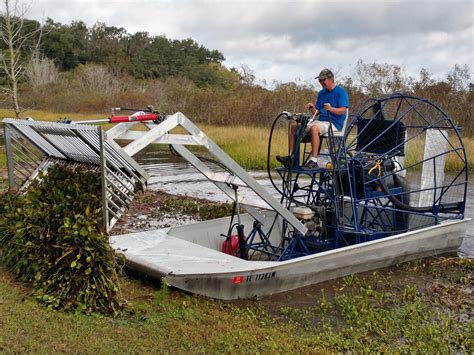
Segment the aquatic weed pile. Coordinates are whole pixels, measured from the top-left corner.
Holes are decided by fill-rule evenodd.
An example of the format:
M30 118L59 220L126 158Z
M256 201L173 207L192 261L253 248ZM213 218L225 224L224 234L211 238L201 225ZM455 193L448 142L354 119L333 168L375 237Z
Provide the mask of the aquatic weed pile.
M32 283L32 294L50 308L72 310L89 314L97 312L115 315L122 306L116 272L114 253L101 229L102 223L101 198L101 182L99 174L88 169L54 166L49 169L47 175L42 174L38 179L32 182L25 194L6 193L0 197L0 262L8 268L21 281Z
M194 199L186 196L180 196L178 197L173 197L166 200L164 204L160 208L160 212L171 213L180 213L197 217L201 220L206 220L224 217L232 215L233 208L232 204L226 203L217 203Z

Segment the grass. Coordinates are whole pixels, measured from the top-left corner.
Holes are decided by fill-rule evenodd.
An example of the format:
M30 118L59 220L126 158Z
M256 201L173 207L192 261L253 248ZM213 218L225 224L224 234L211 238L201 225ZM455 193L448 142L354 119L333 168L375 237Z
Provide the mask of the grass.
M67 118L75 120L80 120L93 119L104 118L108 117L108 114L86 114L69 113L61 112L50 112L39 110L27 110L21 113L21 117L24 118L31 117L39 121L57 121L61 119ZM14 111L5 109L0 109L0 118L14 118L15 116Z
M204 125L200 125L200 129L204 132L239 164L247 169L261 170L266 169L269 135L269 129L265 127L250 127L246 126L224 127L220 127ZM272 141L271 164L272 167L279 166L275 159L276 154L287 155L287 149L288 141L286 128L275 131Z
M0 269L0 352L20 353L25 352L56 353L80 349L84 353L151 352L161 351L172 352L331 352L348 350L364 352L473 352L472 298L467 291L473 288L474 261L454 258L449 259L440 258L413 262L376 273L347 277L325 285L327 289L316 293L307 288L305 296L312 301L310 306L283 305L263 299L231 304L190 295L141 279L121 278L123 296L130 302L125 313L115 318L58 312L47 310L28 296L28 288L15 282L4 269Z
M90 353L128 353L161 351L210 352L220 351L229 352L258 352L275 350L290 351L310 351L309 347L297 339L294 333L284 341L279 341L280 334L292 332L292 327L288 325L278 325L275 320L255 308L239 308L219 302L175 292L169 293L166 288L158 289L135 280L122 279L122 289L131 302L130 311L117 318L78 315L49 311L42 307L25 295L25 289L11 280L5 272L0 272L0 322L2 330L0 337L0 351L45 353L78 350Z

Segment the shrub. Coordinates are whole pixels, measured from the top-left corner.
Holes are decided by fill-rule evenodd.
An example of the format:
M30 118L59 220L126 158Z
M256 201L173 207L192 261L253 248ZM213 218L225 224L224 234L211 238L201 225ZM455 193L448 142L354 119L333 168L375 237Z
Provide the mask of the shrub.
M19 280L32 283L32 292L37 299L53 309L73 310L89 314L97 312L108 314L117 314L122 305L119 295L119 289L115 266L114 253L101 229L102 222L100 178L98 174L83 168L69 168L56 166L49 169L47 174L42 174L38 180L34 180L25 194L7 193L0 198L0 261L12 271Z

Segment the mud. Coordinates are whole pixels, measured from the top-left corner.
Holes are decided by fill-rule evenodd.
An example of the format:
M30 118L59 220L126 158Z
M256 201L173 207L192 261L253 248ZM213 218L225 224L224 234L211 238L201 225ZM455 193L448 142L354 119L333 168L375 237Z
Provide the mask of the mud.
M165 228L192 223L199 220L197 216L164 212L160 209L164 204L175 196L164 192L148 190L137 194L126 212L122 216L111 231L111 235L116 235Z

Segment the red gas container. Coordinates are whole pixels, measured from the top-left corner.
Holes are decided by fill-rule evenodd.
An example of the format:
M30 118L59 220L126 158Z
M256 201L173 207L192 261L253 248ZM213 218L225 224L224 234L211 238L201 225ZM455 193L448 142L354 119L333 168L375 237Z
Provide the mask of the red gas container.
M222 252L231 255L239 257L240 256L239 243L238 235L232 235L230 239L226 238L222 243Z

